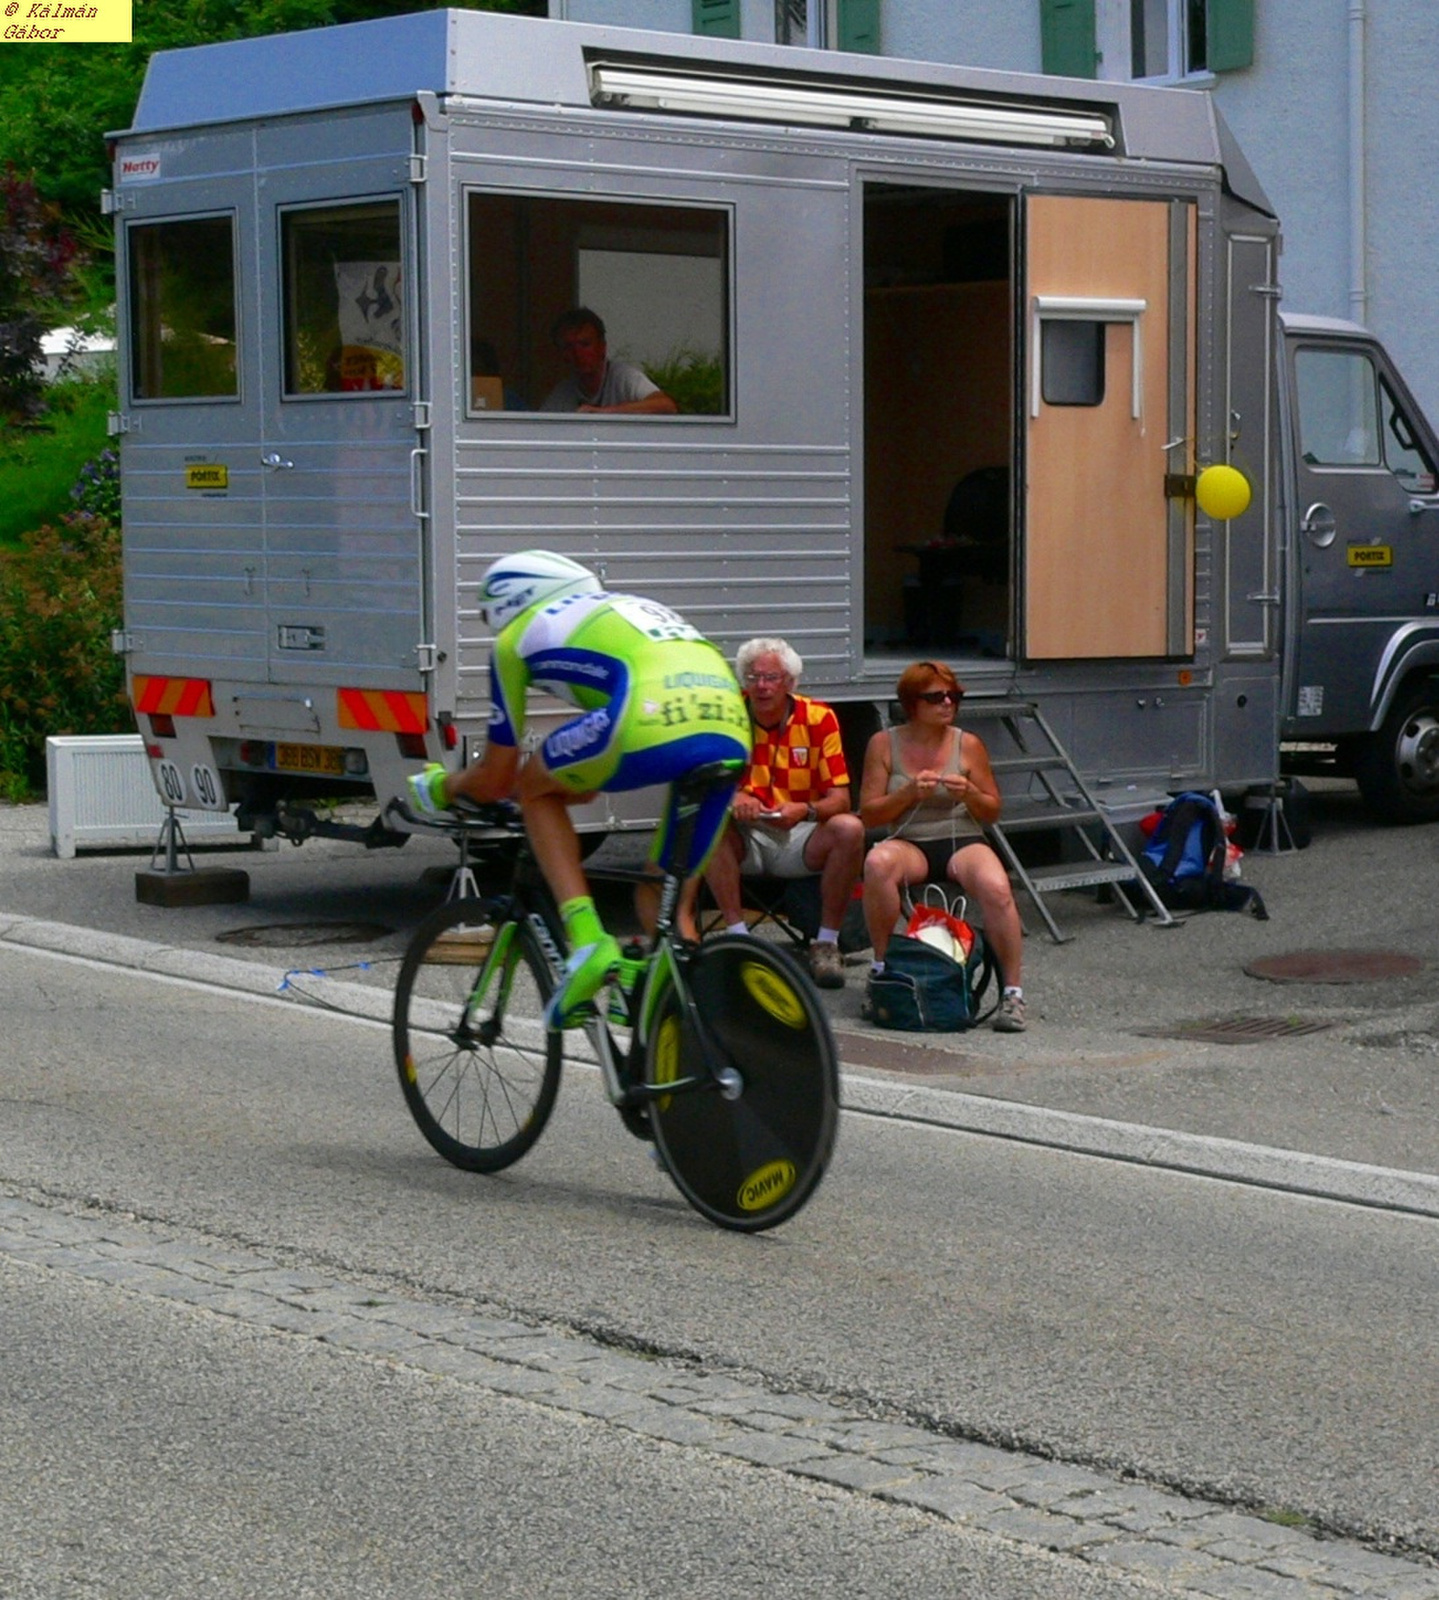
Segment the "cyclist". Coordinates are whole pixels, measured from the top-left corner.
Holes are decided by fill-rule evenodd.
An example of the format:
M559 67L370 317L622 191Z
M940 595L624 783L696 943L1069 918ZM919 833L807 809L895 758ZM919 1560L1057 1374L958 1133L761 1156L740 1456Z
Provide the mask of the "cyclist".
M737 683L722 654L685 620L663 605L636 595L606 592L595 575L566 556L530 549L493 562L481 580L480 615L496 633L491 663L492 713L484 755L456 774L434 763L408 781L417 810L431 814L448 809L456 797L484 803L517 794L533 852L560 907L570 951L563 980L546 1008L546 1021L558 1028L581 1026L591 1013L589 1003L619 963L619 945L600 922L581 863L580 845L568 808L596 794L672 783L702 764L733 761L737 778L750 754L749 720ZM571 702L581 713L552 731L525 760L521 755L527 691L532 686ZM686 894L692 906L700 873L726 816L732 791L721 786L709 794L697 821ZM675 821L669 804L651 858L667 863Z

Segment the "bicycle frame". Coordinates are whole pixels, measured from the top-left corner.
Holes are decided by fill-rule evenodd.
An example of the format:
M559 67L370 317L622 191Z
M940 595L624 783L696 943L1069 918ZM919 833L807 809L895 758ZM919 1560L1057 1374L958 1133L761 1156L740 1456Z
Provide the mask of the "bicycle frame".
M683 878L668 870L660 881L660 897L656 923L640 981L629 998L631 1041L622 1063L618 1058L606 1017L599 1013L583 1029L594 1051L608 1100L618 1108L634 1108L660 1096L692 1091L713 1083L727 1098L736 1098L743 1089L740 1076L695 1004L684 976L684 952L675 930L675 915ZM521 846L509 895L509 908L497 925L496 935L478 976L470 1007L488 996L497 973L513 970L507 958L521 922L528 924L545 959L553 983L560 982L564 964L558 914L548 890L535 875L534 863ZM643 1082L643 1066L666 984L672 985L683 1015L698 1040L706 1071L652 1086ZM492 1044L502 1030L506 995L502 993L478 1035L483 1043ZM681 857L687 854L692 821L690 826L679 847Z

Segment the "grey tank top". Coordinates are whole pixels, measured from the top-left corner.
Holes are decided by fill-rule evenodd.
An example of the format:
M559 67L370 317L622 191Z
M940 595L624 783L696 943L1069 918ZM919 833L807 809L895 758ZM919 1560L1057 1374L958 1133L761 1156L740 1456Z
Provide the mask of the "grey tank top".
M928 798L918 802L891 825L889 836L919 841L982 837L982 830L962 803L956 801L942 785ZM901 766L899 727L888 729L891 751L891 770L886 793L894 794L908 785L912 777ZM961 772L960 755L962 747L962 730L956 725L948 759L942 770L945 774Z

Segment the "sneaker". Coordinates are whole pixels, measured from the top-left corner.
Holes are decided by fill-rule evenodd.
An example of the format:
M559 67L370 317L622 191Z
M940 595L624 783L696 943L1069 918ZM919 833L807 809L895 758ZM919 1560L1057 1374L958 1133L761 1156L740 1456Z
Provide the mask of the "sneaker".
M836 941L816 941L810 944L808 954L809 970L816 987L834 989L844 988L843 958Z
M622 953L609 993L607 1016L609 1023L628 1028L632 1022L632 1000L638 981L648 964L647 958L643 953L632 957L628 952L631 946L627 946Z
M1010 1033L1018 1033L1026 1030L1025 1004L1021 996L1005 993L992 1025L994 1031Z
M568 1029L583 1026L594 1014L590 1003L621 960L619 945L613 937L606 935L599 940L574 950L567 961L561 983L544 1008L546 1025L553 1029Z
M420 774L413 774L408 777L407 783L414 809L421 815L439 815L448 812L449 808L443 797L443 783L447 774L445 768L437 763L429 763Z

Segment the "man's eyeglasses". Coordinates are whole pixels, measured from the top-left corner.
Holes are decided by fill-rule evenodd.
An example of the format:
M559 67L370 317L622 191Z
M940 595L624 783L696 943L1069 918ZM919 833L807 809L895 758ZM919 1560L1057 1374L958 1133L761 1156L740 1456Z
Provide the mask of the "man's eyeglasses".
M745 682L750 685L760 685L779 684L785 682L786 674L779 672L747 672L745 676Z
M918 699L929 705L939 705L949 702L957 705L962 697L960 691L949 689L943 689L923 692L918 695Z

